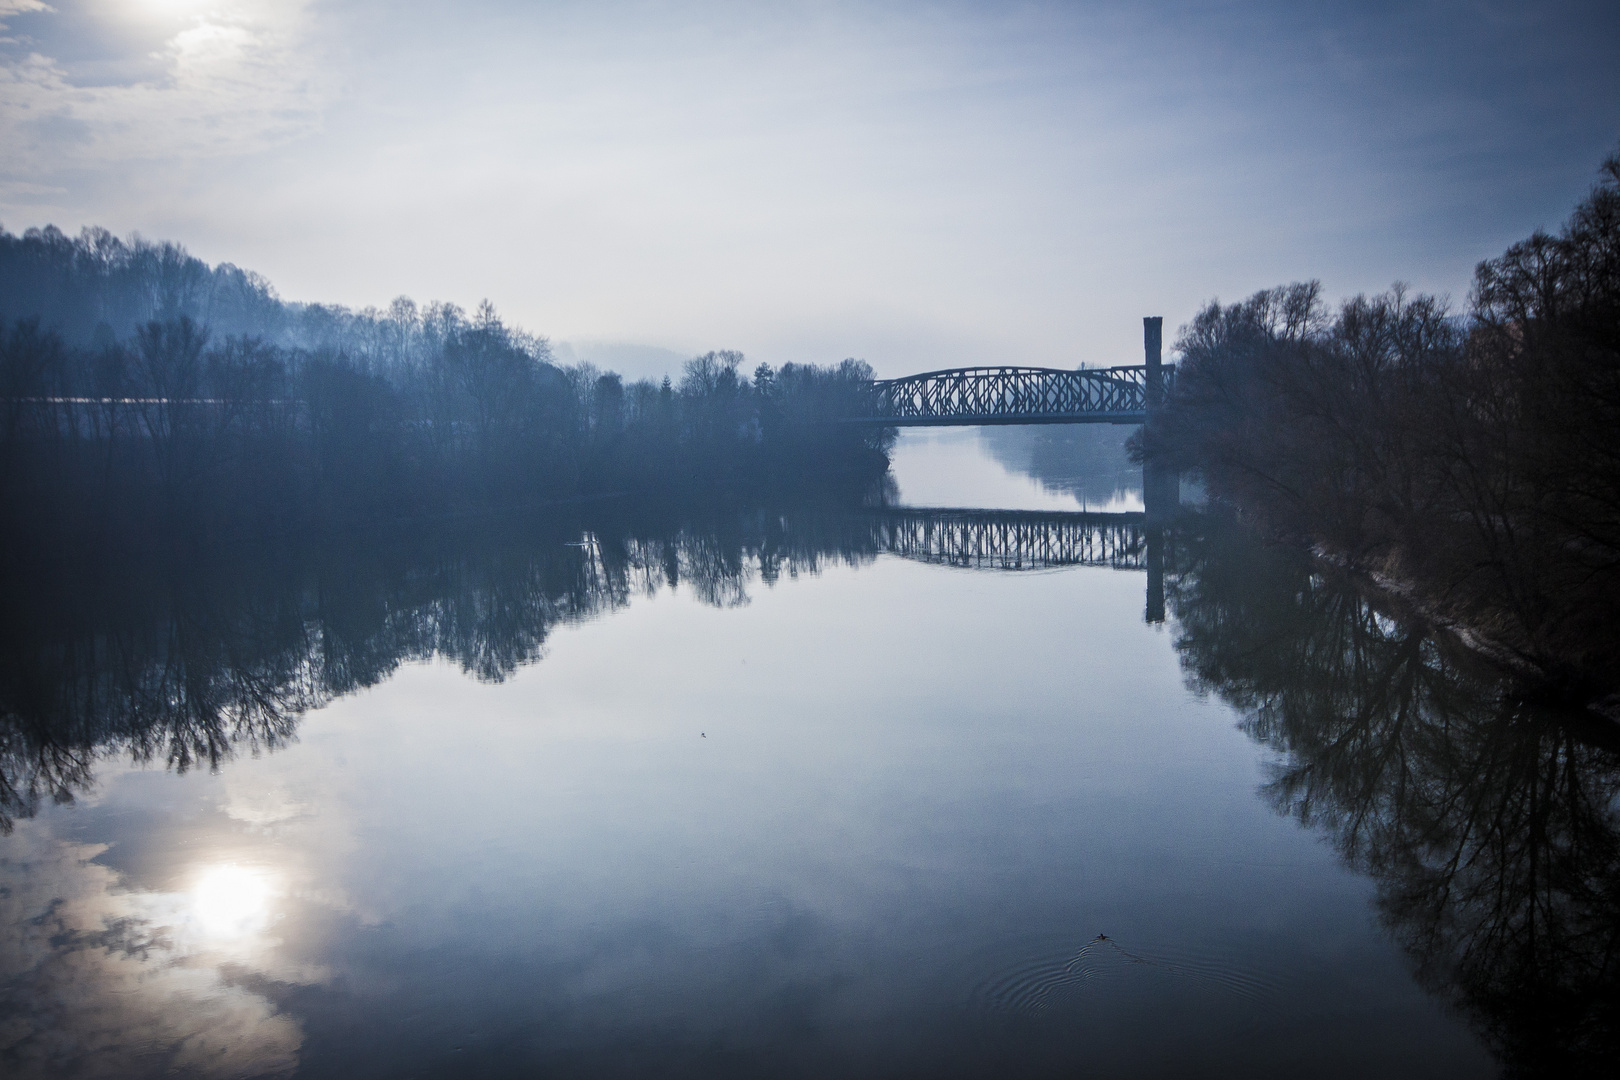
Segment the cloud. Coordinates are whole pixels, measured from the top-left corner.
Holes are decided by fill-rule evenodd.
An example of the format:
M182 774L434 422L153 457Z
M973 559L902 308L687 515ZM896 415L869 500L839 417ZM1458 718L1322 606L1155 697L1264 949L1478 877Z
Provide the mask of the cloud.
M237 0L211 5L186 18L137 24L105 7L75 12L76 26L89 21L110 43L111 60L139 65L140 77L110 85L85 85L61 56L74 45L50 36L51 8L34 0L0 0L0 14L31 14L41 21L41 33L8 40L15 48L0 58L0 142L8 147L6 174L35 181L66 171L105 169L126 162L241 154L279 144L317 128L329 94L309 49L307 4ZM150 49L155 32L160 47Z
M53 8L39 0L0 0L0 19L17 14L51 12Z
M29 14L50 13L53 9L39 0L0 0L0 46L18 44L17 39L8 35L9 27L5 19L21 14L25 15Z

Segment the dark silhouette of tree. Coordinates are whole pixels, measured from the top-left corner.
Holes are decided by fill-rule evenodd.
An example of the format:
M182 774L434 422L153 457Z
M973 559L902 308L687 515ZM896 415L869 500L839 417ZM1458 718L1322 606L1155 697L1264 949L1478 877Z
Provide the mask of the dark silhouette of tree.
M1265 291L1235 305L1210 304L1181 332L1179 369L1169 401L1144 430L1138 450L1145 458L1202 474L1210 490L1283 537L1324 546L1357 565L1408 583L1434 618L1470 628L1495 660L1577 697L1596 698L1620 688L1620 628L1611 615L1620 598L1620 454L1611 435L1620 425L1620 184L1620 158L1610 158L1598 184L1557 237L1538 234L1478 268L1471 314L1454 318L1438 300L1397 289L1378 297L1356 297L1329 313L1314 282Z
M41 400L58 390L56 383L67 363L61 339L52 333L41 333L38 318L17 321L8 334L0 325L0 426L6 455L0 482L8 475L12 466L12 456L25 438L37 439L55 434L54 414Z
M205 423L206 406L202 402L203 351L208 334L184 315L167 322L151 322L137 329L136 340L141 395L133 400L143 430L155 452L160 480L170 489L198 465L194 458L187 460L187 452L199 449L199 438Z
M557 367L544 341L505 326L486 303L474 322L443 305L422 313L402 300L360 345L367 352L287 348L256 337L217 338L188 316L144 323L131 338L75 348L28 320L0 334L0 454L4 454L4 496L22 528L9 541L48 548L90 526L104 531L133 526L154 513L195 522L202 536L262 536L331 521L436 515L604 493L735 492L809 483L842 488L855 501L886 471L893 433L836 423L864 394L871 370L849 360L834 370L792 365L756 387L738 377L741 354L713 353L694 359L680 387L625 383L616 374Z

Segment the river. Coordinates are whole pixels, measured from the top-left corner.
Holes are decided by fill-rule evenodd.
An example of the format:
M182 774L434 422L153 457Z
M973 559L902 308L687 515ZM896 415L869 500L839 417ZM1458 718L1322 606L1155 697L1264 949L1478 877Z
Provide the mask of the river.
M1329 726L1360 700L1353 685L1313 696L1295 665L1272 689L1266 665L1300 639L1298 601L1314 580L1274 551L1227 557L1225 532L1171 545L1169 618L1145 620L1147 574L1117 565L1038 565L1020 572L903 558L870 539L843 511L796 507L686 514L594 505L543 522L446 526L427 538L323 541L298 555L230 554L122 577L115 601L89 586L68 598L36 596L6 641L7 781L18 793L0 842L0 1060L9 1076L1496 1076L1516 1037L1497 1026L1467 981L1438 973L1403 920L1419 890L1376 846L1403 826L1385 801L1370 810L1378 835L1357 840L1354 784L1312 788L1313 708ZM1121 456L1115 472L1098 471L1095 447L1026 432L906 433L895 452L895 498L904 505L1128 513L1142 507ZM1332 595L1374 641L1359 646L1355 671L1407 638L1388 615ZM1421 641L1416 669L1467 689L1470 678ZM1580 766L1608 794L1595 812L1613 826L1613 754ZM1278 636L1262 600L1274 596L1295 636Z

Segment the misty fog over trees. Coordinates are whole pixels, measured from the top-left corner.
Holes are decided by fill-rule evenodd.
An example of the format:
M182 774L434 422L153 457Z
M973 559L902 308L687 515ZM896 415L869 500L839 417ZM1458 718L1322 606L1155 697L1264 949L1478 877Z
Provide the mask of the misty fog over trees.
M174 244L125 241L91 228L75 239L49 227L16 236L0 230L0 494L14 523L34 524L39 538L162 521L181 513L223 536L283 530L313 521L362 521L609 493L728 492L772 482L834 484L856 492L884 475L892 432L831 425L872 376L865 363L745 367L743 354L718 350L690 360L679 383L626 382L589 364L557 365L545 339L506 325L487 301L470 315L456 305L396 299L386 311L283 303L264 279L227 264L211 268Z
M1198 473L1213 496L1229 501L1273 534L1311 544L1399 591L1509 667L1532 675L1550 691L1579 701L1620 688L1620 446L1620 156L1610 156L1596 185L1557 235L1538 233L1479 266L1466 314L1455 314L1438 298L1395 289L1380 296L1358 296L1330 311L1315 281L1263 291L1237 304L1210 303L1181 333L1178 377L1168 404L1145 428L1140 448L1145 457Z

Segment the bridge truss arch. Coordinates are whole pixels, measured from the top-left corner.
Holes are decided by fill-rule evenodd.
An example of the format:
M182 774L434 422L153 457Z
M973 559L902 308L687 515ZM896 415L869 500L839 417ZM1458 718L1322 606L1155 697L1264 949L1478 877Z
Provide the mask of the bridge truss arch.
M1168 391L1175 368L1166 364L1155 371L1146 365L1071 370L1005 365L940 370L872 383L867 414L848 418L850 422L899 426L945 426L1074 423L1142 424L1149 407L1151 381L1156 375Z

